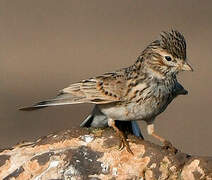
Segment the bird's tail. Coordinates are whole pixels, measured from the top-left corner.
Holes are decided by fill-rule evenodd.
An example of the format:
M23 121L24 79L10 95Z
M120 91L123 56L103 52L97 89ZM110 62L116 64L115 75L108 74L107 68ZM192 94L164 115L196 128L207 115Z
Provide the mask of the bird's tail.
M51 106L56 106L61 105L72 104L83 103L80 101L80 97L77 97L67 93L62 93L60 94L56 97L56 98L44 101L39 102L31 106L27 107L20 108L19 110L28 111L36 110L39 109Z

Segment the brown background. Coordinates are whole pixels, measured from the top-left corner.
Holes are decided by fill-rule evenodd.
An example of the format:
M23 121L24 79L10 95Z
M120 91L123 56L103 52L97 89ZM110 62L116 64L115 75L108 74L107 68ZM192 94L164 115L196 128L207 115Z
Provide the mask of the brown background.
M184 0L145 1L139 0L130 1L122 0L109 0L105 1L93 0L89 1L77 0L36 0L32 1L28 0L11 1L0 0L0 100L0 142L2 147L14 144L21 140L30 140L57 130L78 126L91 110L92 105L82 105L54 107L32 112L22 112L17 110L20 106L30 105L35 102L55 96L59 90L71 83L110 71L125 67L133 63L141 51L150 42L156 38L162 30L177 29L185 34L188 44L188 57L190 62L195 70L193 73L182 73L179 77L180 82L189 90L189 95L177 98L156 121L156 129L160 135L164 136L185 152L202 155L212 155L212 127L211 114L212 100L211 96L212 86L211 80L212 52L212 1ZM142 130L146 133L146 125L141 123Z

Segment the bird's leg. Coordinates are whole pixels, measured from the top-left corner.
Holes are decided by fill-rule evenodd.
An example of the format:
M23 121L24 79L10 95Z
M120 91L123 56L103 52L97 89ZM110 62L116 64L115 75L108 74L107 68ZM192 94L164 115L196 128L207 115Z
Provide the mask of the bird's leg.
M154 137L159 140L159 141L163 143L165 149L169 149L173 152L176 153L178 150L168 141L162 137L158 135L154 132L154 124L152 123L147 125L147 130L148 134Z
M124 149L122 148L126 147L126 150L133 155L133 153L130 148L129 145L129 144L126 138L125 134L116 127L115 122L113 119L109 119L108 121L108 125L114 129L117 134L120 138L120 149Z
M155 135L154 128L154 124L148 124L147 126L147 130L148 134L154 137L164 144L164 143L166 140L160 136L156 134Z

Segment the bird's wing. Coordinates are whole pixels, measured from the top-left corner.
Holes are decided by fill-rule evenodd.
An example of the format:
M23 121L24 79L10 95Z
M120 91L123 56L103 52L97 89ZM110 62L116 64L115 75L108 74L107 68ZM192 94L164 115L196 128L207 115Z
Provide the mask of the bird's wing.
M102 104L120 101L124 100L123 99L123 95L126 90L125 85L126 87L126 81L123 75L119 72L116 72L112 73L107 73L101 76L84 80L78 83L72 84L69 87L65 88L61 91L61 95L66 94L76 98L69 100L71 101L73 100L73 103L89 103Z
M26 107L19 109L28 111L50 106L62 105L69 104L86 103L103 104L122 101L126 90L126 82L124 74L124 72L120 70L112 73L107 73L101 76L80 81L80 82L72 84L69 86L60 91L60 93L53 99L42 101L30 107Z

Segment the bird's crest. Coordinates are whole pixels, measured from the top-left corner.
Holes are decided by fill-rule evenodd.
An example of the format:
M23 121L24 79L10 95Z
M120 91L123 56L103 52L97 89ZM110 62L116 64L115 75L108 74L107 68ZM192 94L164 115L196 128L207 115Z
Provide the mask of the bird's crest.
M186 60L186 41L183 35L179 32L175 30L173 30L169 32L163 32L161 35L160 46L164 49L168 51L173 57L178 58L185 60Z

